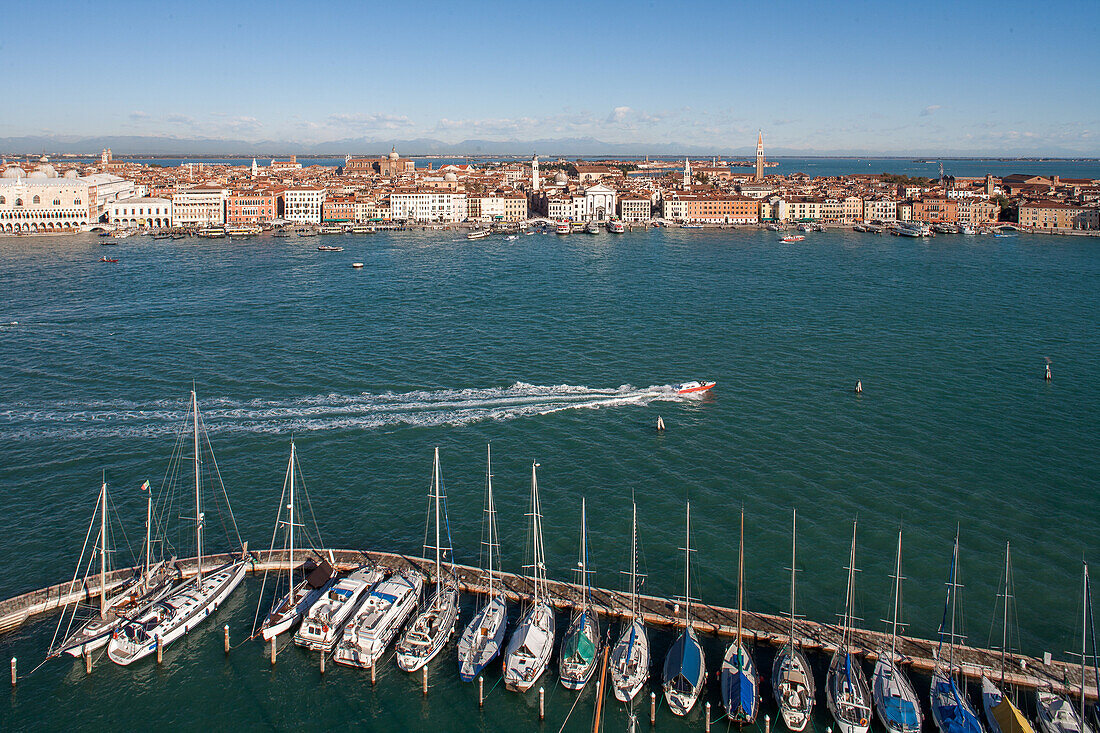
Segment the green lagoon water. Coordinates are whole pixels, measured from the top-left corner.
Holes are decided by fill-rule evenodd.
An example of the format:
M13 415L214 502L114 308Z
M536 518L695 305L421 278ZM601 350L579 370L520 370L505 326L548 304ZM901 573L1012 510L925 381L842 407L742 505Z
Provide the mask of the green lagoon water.
M163 476L193 379L241 531L253 548L268 546L292 434L326 544L419 553L433 446L440 446L457 561L478 562L486 442L491 440L505 567L522 563L530 462L538 460L550 574L566 579L575 561L581 496L587 497L596 582L620 588L628 559L630 496L637 497L647 593L681 594L684 503L691 499L696 555L693 591L709 603L735 604L737 511L746 506L746 604L764 612L786 609L791 508L799 509L799 611L832 622L842 603L851 521L859 517L858 614L874 627L888 614L893 548L899 523L905 525L905 608L910 634L932 636L940 621L952 536L960 525L963 623L973 644L989 642L1005 540L1013 541L1020 649L1062 657L1078 645L1081 556L1097 557L1100 504L1100 242L1092 238L943 236L921 241L843 232L810 235L802 245L781 245L770 231L662 231L469 241L452 233L406 233L324 238L345 252L317 253L318 239L259 238L243 242L133 238L107 249L94 237L0 239L0 324L0 361L0 487L3 499L1 598L70 578L104 469L135 547L144 515L139 483ZM258 642L222 655L221 626L229 623L235 644L247 636L259 597L259 580L249 579L211 621L167 650L164 663L120 668L101 657L89 678L80 662L56 660L24 679L0 704L1 729L263 729L291 727L461 731L560 728L575 699L547 674L547 721L537 725L537 694L505 693L496 665L486 675L486 707L477 709L476 686L459 683L453 643L431 665L431 693L422 699L418 679L387 665L373 689L364 673L332 666L322 679L314 656L288 645L273 670ZM25 675L41 660L56 622L49 617L0 638L0 660L16 656ZM696 377L719 381L711 397L677 400L667 386ZM578 702L566 729L585 730L592 724L592 689ZM661 705L659 730L702 729L701 714L678 721ZM604 725L624 731L627 713L611 700ZM654 659L659 664L672 636L654 633ZM719 663L721 642L708 645L708 668ZM759 649L758 665L770 672L771 650ZM1042 380L1044 359L1052 360L1053 382ZM706 690L718 718L717 684ZM827 725L823 693L817 727Z

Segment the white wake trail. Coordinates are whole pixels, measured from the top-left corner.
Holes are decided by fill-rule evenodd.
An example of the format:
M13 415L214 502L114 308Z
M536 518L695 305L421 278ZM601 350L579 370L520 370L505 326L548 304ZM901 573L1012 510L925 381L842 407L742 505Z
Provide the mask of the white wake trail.
M459 426L487 420L501 421L564 411L646 405L656 401L676 401L685 399L677 394L673 385L656 385L643 388L625 385L615 388L593 388L575 385L537 385L519 382L505 388L480 388L374 392L317 395L281 400L214 398L199 400L204 420L210 432L283 433L334 430L367 430L398 426ZM173 434L187 413L184 400L160 400L144 403L123 400L65 401L43 404L21 404L0 408L0 436L6 439L57 438L146 437Z

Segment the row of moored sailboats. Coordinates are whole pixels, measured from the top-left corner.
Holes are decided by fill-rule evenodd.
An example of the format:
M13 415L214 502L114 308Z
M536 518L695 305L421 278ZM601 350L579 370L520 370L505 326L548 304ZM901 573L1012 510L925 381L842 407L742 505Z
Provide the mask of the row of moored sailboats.
M392 644L399 668L415 672L437 656L455 631L460 614L460 596L438 448L434 456L424 546L425 556L434 558L434 587L426 594L423 574L412 570L391 571L368 562L340 575L316 528L302 520L313 517L293 440L270 552L282 533L288 570L274 575L275 600L267 611L258 607L253 635L269 641L292 630L295 644L332 655L337 663L366 669L379 664ZM148 481L143 554L133 575L109 592L99 592L96 606L74 602L63 615L51 643L50 656L88 654L106 646L109 659L126 666L167 646L211 615L239 585L248 567L247 548L213 568L204 565L204 486L213 485L229 505L192 390L187 430L180 430L165 486L171 489L185 470L194 480L194 529L198 563L195 574L184 581L172 556L163 560L166 532L157 520L174 506L164 490L156 509ZM519 619L506 645L508 610L502 582L491 457L487 448L486 492L481 555L486 586L470 621L464 626L457 644L459 674L464 681L472 681L501 656L505 686L514 691L528 691L549 667L556 638L555 613L548 593L536 462L531 465L528 588ZM898 641L903 535L898 535L888 647L880 650L870 683L852 649L856 528L853 524L841 638L826 675L826 704L841 733L866 733L875 714L889 733L919 733L924 722L920 700L903 667ZM647 629L639 607L637 513L632 507L629 585L630 610L613 645L604 635L591 595L586 505L582 499L579 566L580 596L562 640L557 673L564 688L582 690L595 674L602 653L606 659L615 698L630 704L650 680L651 656ZM962 687L960 667L955 663L958 542L955 538L943 625L930 691L932 716L941 733L981 733L986 730ZM683 629L665 657L660 684L671 712L684 716L696 706L707 680L705 654L692 622L691 569L691 509L688 503L685 522ZM797 514L793 515L788 639L774 658L770 684L784 724L797 733L810 727L816 696L814 677L797 635L795 606ZM718 671L722 704L730 721L742 725L755 722L761 708L761 679L743 631L744 514L741 510L736 630ZM1006 548L1001 676L982 678L981 703L991 733L1035 733L1006 688L1005 653L1008 644L1010 565ZM1092 733L1084 701L1085 645L1092 607L1085 565L1081 704L1077 707L1050 691L1039 691L1037 708L1043 733ZM110 552L107 481L103 482L70 593L98 571L100 588L106 588ZM162 559L154 561L154 545L160 545ZM300 564L303 553L318 559ZM98 524L92 552L87 549Z

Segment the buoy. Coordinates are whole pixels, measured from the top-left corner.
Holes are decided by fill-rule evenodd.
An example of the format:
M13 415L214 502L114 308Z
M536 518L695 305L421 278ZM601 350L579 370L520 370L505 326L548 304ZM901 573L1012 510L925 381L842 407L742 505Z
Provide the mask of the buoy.
M1050 364L1048 362L1045 369L1045 381L1051 381L1052 379Z
M666 428L662 417L658 416L657 425L657 431L665 431ZM1048 373L1049 375L1049 370Z
M857 380L857 383L855 389L855 393L858 394L862 394L863 388L862 390L862 385L861 380Z

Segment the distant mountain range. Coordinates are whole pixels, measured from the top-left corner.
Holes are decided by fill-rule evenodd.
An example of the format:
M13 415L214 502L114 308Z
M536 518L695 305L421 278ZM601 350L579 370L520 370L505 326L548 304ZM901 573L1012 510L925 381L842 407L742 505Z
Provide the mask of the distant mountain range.
M544 139L526 141L468 139L453 144L430 138L375 140L356 138L316 143L271 140L254 142L214 138L181 138L162 136L49 136L0 137L0 155L18 155L36 153L49 155L70 154L96 155L104 148L111 148L115 156L208 156L273 158L294 154L306 156L380 155L395 147L402 155L489 156L528 156L536 152L544 159L560 156L660 156L683 155L699 157L721 156L747 159L755 156L755 147L705 147L674 142L658 143L611 143L589 137ZM1034 157L1035 153L1020 151L915 151L908 153L889 153L839 149L833 150L777 148L766 148L769 156L813 157ZM1052 150L1045 153L1045 157L1081 159L1080 155L1068 150Z

